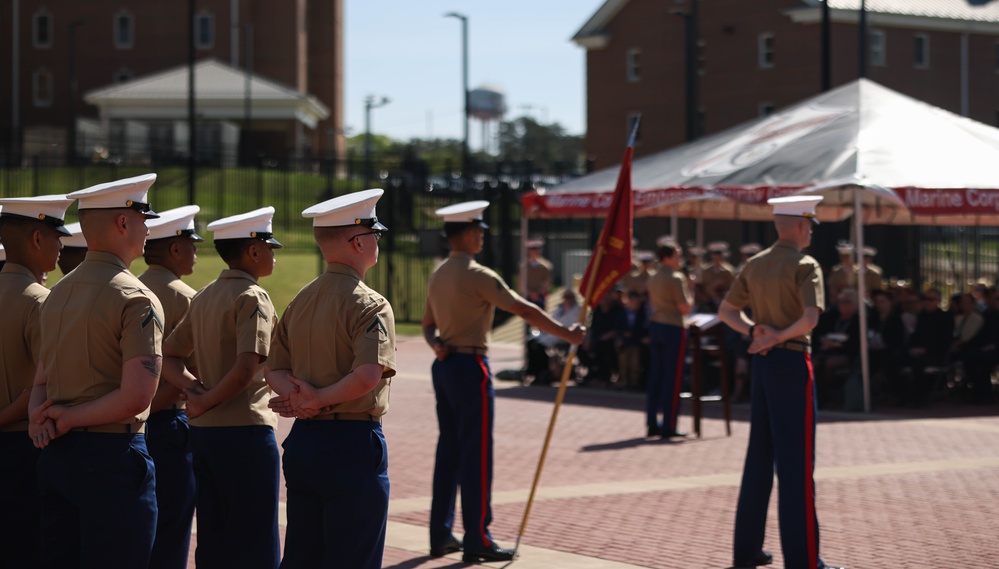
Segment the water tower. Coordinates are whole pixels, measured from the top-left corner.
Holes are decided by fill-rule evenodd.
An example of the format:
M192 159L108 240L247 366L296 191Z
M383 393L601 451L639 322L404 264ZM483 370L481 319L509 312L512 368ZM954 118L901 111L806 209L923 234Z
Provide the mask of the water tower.
M481 122L482 138L482 149L487 152L491 150L488 143L490 139L489 132L490 123L498 125L507 110L504 91L498 87L490 85L483 85L469 92L469 115ZM498 140L495 148L498 152ZM496 136L499 132L497 127Z

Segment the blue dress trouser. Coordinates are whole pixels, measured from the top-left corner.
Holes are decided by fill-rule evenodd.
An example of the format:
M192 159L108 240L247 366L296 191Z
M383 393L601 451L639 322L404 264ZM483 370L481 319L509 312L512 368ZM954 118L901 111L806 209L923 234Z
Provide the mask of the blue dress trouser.
M42 566L53 569L130 569L146 567L149 561L156 525L155 468L147 451L144 434L106 433L72 431L55 439L43 449L38 464L39 486L41 504Z
M680 403L680 391L684 369L687 335L687 329L677 326L653 322L649 326L649 342L650 362L647 382L647 399L646 403L647 423L648 428L662 428L667 434L677 431L677 420ZM659 423L659 413L662 413L663 421Z
M0 488L6 489L0 495L0 549L3 553L3 564L12 567L34 568L39 566L40 524L37 465L41 450L34 447L26 431L0 433L0 454L3 458L0 468Z
M387 447L380 423L375 421L319 420L297 420L283 443L283 458L287 495L287 525L282 569L380 569L382 560L388 516L389 488Z
M433 383L436 396L439 433L433 482L433 495L430 518L430 548L442 547L452 535L457 489L461 488L462 521L465 533L463 542L466 550L479 551L486 549L493 543L488 527L492 520L491 493L493 461L493 430L494 393L487 356L451 353L444 361L435 360L432 367Z
M185 412L181 410L167 409L151 414L147 421L146 445L156 467L156 493L158 512L156 532L149 569L187 569L196 493L192 456L189 443L189 429Z
M273 429L268 425L226 427L190 427L190 436L197 490L197 546L195 556L198 569L225 569L237 567L241 569L277 569L280 556L278 528L279 473L279 455Z
M765 355L753 355L751 365L751 428L736 515L734 543L734 557L736 561L752 560L759 555L763 547L767 513L775 469L779 482L779 526L786 569L814 569L818 568L819 532L815 509L814 472L816 412L814 378L810 354L778 348Z

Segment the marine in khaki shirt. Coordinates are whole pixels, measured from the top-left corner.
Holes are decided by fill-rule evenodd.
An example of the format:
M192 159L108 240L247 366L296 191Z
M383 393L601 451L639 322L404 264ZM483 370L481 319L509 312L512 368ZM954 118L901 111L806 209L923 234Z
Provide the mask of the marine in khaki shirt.
M13 567L35 567L40 565L40 509L36 466L40 453L28 435L28 403L32 385L40 360L40 310L50 291L43 286L44 273L55 269L61 246L60 239L64 234L63 218L71 200L60 195L37 198L18 198L0 199L0 229L0 239L7 247L0 249L0 272L0 307L5 311L0 328L0 453L2 464L0 468L0 499L0 548L3 552L4 564Z
M68 195L79 200L80 222L90 248L83 263L55 285L41 310L41 362L32 390L30 435L43 450L38 465L43 527L42 566L143 567L148 566L157 516L155 470L146 448L144 423L161 372L162 308L157 298L127 268L142 253L147 232L146 218L156 218L145 197L156 176L150 174L94 186Z
M301 290L286 310L277 327L267 365L267 379L279 396L272 401L272 408L283 415L297 418L284 444L285 477L288 489L288 518L283 566L287 569L320 567L335 559L338 566L360 569L381 569L389 502L388 456L381 421L388 410L390 381L396 373L394 312L386 299L363 283L364 274L377 263L379 239L387 228L378 221L374 206L384 190L370 189L334 198L306 209L302 216L313 219L314 237L327 264L326 271ZM363 515L344 515L350 511Z
M541 256L543 240L528 240L527 245L528 257L526 263L526 298L544 308L544 302L552 286L553 264L548 260Z
M649 280L648 289L651 320L648 331L649 347L649 359L646 410L647 436L651 437L658 436L668 438L686 436L676 427L680 400L680 387L683 375L687 333L684 318L691 310L693 298L688 286L688 277L681 271L682 253L677 245L667 244L657 249L662 268Z
M156 467L157 475L156 491L158 510L156 533L149 569L186 569L188 563L196 490L189 439L189 430L180 389L161 378L147 421L147 447ZM160 218L147 223L150 231L144 251L144 257L149 269L138 277L159 299L164 309L164 337L168 337L186 315L196 291L181 280L181 276L192 275L197 258L195 244L204 240L194 232L194 217L200 210L199 206L191 205L160 212ZM186 363L188 369L197 369L190 357Z
M473 257L482 250L485 227L481 214L488 205L487 201L474 201L446 207L435 213L444 220L444 230L451 248L450 255L431 277L422 325L425 338L437 357L432 369L440 434L437 450L430 521L430 556L437 557L463 550L463 561L470 562L512 560L514 550L499 547L491 538L488 528L491 516L493 394L487 352L495 305L507 309L541 330L577 346L585 337L585 329L579 325L563 326L538 307L511 291L495 272L475 262ZM461 542L452 532L455 510L455 496L460 485L465 539Z
M263 364L269 355L273 329L277 322L275 309L267 293L257 281L274 273L275 250L282 246L271 234L273 206L210 222L207 229L213 232L216 251L229 267L194 297L187 315L164 342L164 378L186 393L191 446L197 490L198 539L195 555L197 566L216 567L275 568L279 561L278 501L280 478L280 460L274 431L278 417L266 407L272 393L263 378ZM193 354L197 365L197 378L182 363Z
M719 309L719 318L735 331L752 339L748 351L752 355L751 427L737 509L733 542L733 565L738 567L766 565L772 562L772 555L764 550L764 533L759 530L765 525L775 471L779 479L780 541L786 567L828 567L819 556L819 538L815 499L814 463L815 453L815 387L810 356L810 335L824 306L822 273L817 262L801 251L810 245L816 215L815 206L823 198L812 196L790 196L768 200L774 206L775 224L779 239L774 245L752 258L740 274ZM742 309L751 306L752 320Z

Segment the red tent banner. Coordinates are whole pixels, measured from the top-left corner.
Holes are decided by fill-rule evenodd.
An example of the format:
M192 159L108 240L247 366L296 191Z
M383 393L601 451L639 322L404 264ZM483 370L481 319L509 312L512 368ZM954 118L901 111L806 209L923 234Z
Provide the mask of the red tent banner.
M999 190L991 189L972 189L964 188L942 189L927 189L911 187L893 189L912 215L986 215L995 216L999 215Z
M633 146L629 145L626 150L616 186L608 212L608 216L596 245L595 254L591 257L581 282L579 289L590 295L585 300L590 306L595 307L616 282L625 276L632 269L633 216L633 200L631 184L631 169Z

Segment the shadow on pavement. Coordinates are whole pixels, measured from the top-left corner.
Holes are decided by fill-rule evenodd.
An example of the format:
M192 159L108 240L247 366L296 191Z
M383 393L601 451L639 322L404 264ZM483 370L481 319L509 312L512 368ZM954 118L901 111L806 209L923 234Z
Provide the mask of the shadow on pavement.
M836 423L971 418L999 418L999 404L977 405L945 401L941 401L924 408L890 407L877 407L869 414L820 408L817 416L820 423ZM592 387L569 385L563 404L645 412L645 397L643 393ZM536 387L515 385L506 388L507 383L497 383L496 398L503 398L547 402L554 402L557 392L557 385ZM749 403L732 403L731 408L732 422L749 422ZM704 402L702 406L702 418L722 420L722 405L718 402ZM689 415L691 405L688 398L681 403L681 413Z
M437 560L428 556L423 556L417 558L401 562L394 565L382 567L384 569L415 569ZM457 561L446 565L434 565L434 569L456 569L460 567L468 567L470 564Z

